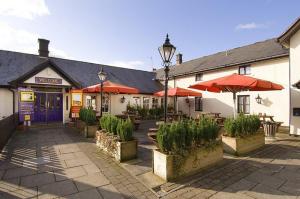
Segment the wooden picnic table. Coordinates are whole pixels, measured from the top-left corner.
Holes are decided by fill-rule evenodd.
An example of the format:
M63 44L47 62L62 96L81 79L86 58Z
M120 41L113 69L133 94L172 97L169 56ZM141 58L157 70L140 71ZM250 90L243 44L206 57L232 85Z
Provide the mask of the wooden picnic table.
M276 122L274 120L274 116L268 115L259 115L261 121L266 121L266 119L268 119L272 121L272 122Z

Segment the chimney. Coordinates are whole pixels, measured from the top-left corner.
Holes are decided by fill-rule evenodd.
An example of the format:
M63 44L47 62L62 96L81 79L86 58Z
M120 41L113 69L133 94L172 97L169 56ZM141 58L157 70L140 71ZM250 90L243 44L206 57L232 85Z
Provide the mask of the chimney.
M38 50L40 58L41 57L47 57L49 56L49 52L48 47L50 41L48 40L39 38L38 40L39 44L39 50Z
M182 54L180 53L179 52L176 56L176 65L178 65L182 64Z

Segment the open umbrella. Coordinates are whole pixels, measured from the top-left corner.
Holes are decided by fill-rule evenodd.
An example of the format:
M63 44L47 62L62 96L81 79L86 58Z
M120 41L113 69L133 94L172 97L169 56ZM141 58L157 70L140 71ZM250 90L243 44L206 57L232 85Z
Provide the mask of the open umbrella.
M108 80L104 82L103 83L103 92L112 93L119 93L134 94L138 94L139 92L139 90L135 88L127 86L120 84L114 83ZM83 92L88 93L99 93L101 90L101 84L97 84L95 85L94 85L87 87L83 89Z
M176 88L172 88L168 89L168 96L175 97L176 101L176 106L177 104L177 97L184 97L193 96L197 96L201 97L203 95L199 92L193 91L189 89L179 88L181 87L174 87ZM163 91L160 91L153 94L156 96L157 96L161 97L165 95L164 89ZM178 110L178 108L175 109Z
M233 99L234 105L233 109L234 113L234 119L236 116L236 94L237 92L248 91L265 91L278 90L282 90L284 87L278 84L268 81L251 77L243 75L233 74L227 76L207 81L198 83L189 87L190 88L207 91L214 92L232 92L233 94Z

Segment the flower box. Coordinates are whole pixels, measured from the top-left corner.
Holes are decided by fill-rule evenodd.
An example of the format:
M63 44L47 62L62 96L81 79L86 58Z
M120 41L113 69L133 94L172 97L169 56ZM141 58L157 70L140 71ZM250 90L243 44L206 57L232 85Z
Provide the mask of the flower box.
M225 152L236 155L244 155L261 147L265 145L265 138L264 134L262 130L260 130L255 134L250 136L244 137L240 137L234 138L236 137L223 136L225 135L222 136L223 148Z
M98 129L98 125L86 125L84 129L84 133L85 137L90 138L94 138L96 134L96 132Z
M223 159L223 151L221 143L217 143L219 144L209 147L198 147L190 151L190 153L183 156L181 155L170 155L163 153L158 149L153 149L153 170L154 174L166 181L174 180L174 179L194 174L203 169L209 167L218 163Z
M118 161L121 162L129 160L134 159L137 157L137 146L138 142L136 139L129 141L122 142L115 136L111 135L107 133L103 130L100 130L96 132L96 145L101 149L113 157Z

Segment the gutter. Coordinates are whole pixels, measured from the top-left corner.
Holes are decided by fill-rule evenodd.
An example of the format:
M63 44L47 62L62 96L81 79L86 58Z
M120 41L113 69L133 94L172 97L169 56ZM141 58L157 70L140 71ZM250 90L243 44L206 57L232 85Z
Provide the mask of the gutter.
M181 76L185 76L195 74L201 72L213 71L214 70L223 69L223 68L235 66L243 64L250 64L255 62L264 61L272 59L280 58L285 57L289 55L289 53L284 53L286 54L277 55L269 57L267 57L259 59L255 59L244 62L239 62L231 64L227 64L210 68L205 69L201 70L194 71L178 74L169 77L171 78L169 79ZM158 80L160 80L159 78Z

